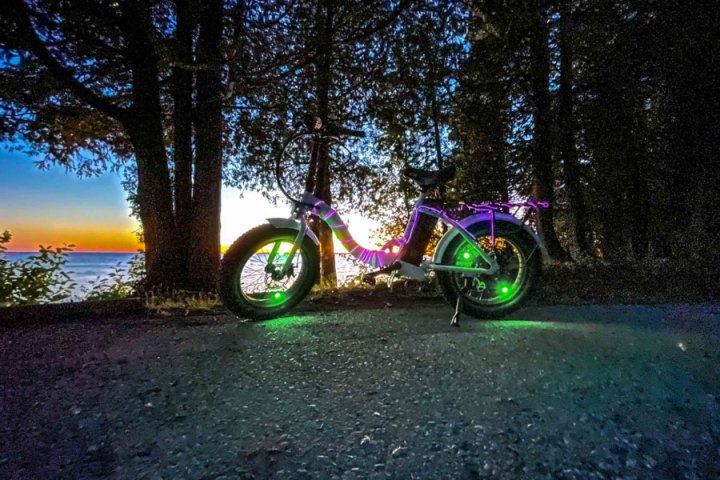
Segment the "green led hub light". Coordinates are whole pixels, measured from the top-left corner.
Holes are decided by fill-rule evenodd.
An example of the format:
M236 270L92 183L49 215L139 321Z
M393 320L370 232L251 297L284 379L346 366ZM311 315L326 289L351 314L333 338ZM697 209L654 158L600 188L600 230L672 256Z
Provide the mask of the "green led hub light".
M506 299L512 298L517 292L513 285L506 283L500 283L497 287L497 292L499 297Z
M272 292L268 294L268 302L270 306L277 306L283 304L287 300L285 292L278 292L280 291L272 293Z

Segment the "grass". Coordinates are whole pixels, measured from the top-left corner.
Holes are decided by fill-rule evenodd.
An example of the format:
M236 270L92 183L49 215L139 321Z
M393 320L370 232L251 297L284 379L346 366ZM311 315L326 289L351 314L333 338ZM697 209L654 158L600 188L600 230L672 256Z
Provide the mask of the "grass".
M153 291L146 294L145 299L145 305L148 311L157 315L176 315L182 311L186 315L193 313L203 313L212 312L221 305L220 301L217 295L201 292L182 291L174 290L169 292L161 292Z

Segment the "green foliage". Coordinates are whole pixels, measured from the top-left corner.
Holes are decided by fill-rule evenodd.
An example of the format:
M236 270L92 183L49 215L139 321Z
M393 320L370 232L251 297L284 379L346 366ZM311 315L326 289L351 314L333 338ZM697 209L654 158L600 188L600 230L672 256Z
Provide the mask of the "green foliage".
M0 307L62 302L72 299L77 283L72 278L72 272L64 270L68 259L68 254L73 251L74 245L66 245L62 247L40 246L38 253L21 260L11 261L6 258L7 244L12 238L11 232L5 231L0 236ZM87 286L80 287L81 297L85 301L121 299L131 296L145 276L145 266L144 255L140 253L132 257L125 265L118 263L112 272L103 277L99 276Z
M186 175L210 165L197 138L198 126L217 125L223 129L224 181L245 190L275 191L274 158L286 129L323 110L328 120L367 130L372 138L348 142L351 157L334 148L329 172L331 200L398 227L406 217L417 189L399 175L404 163L433 167L452 161L460 173L446 193L449 200L495 200L532 196L538 183L557 200L555 222L547 222L564 248L573 251L581 236L585 253L614 261L673 256L690 238L694 250L714 249L714 233L720 229L716 206L720 200L717 127L720 123L720 63L715 61L720 45L717 13L701 2L662 2L646 0L523 0L325 1L222 2L217 15L208 14L208 1L97 2L93 1L7 0L0 3L0 138L17 144L84 175L122 167L131 201L163 195L166 200L145 205L156 223L172 216L173 201L215 197ZM189 245L186 214L167 222L179 229L161 228L168 236L157 249ZM202 36L221 15L223 27L213 63L202 59ZM147 164L163 165L150 182L138 180L133 158L164 153ZM224 72L212 98L198 93L210 66ZM109 276L91 295L112 296L126 292L118 276ZM302 187L308 169L298 155L284 173ZM538 151L551 172L539 182L533 160ZM550 97L539 116L538 91ZM148 184L154 195L139 195L135 188ZM170 284L176 272L169 267L161 284ZM572 230L578 222L587 225L582 236ZM220 176L216 157L208 176ZM222 115L205 116L222 102ZM186 181L181 183L177 168L185 165ZM542 149L534 134L542 123ZM307 161L307 145L296 146ZM145 153L137 146L155 145Z
M68 299L76 285L67 272L63 268L67 261L67 254L73 250L74 245L66 245L62 247L40 246L37 254L24 259L13 261L8 260L5 255L6 249L5 244L9 243L12 237L9 231L4 231L0 237L0 306L23 305L58 302Z
M716 267L720 259L716 254L705 258L685 259L649 259L641 261L609 262L594 259L575 263L551 264L544 269L542 286L539 295L540 301L564 304L591 303L655 303L717 301L720 297L720 285L717 281Z
M122 263L118 263L112 272L103 277L99 276L88 285L82 288L84 300L88 301L101 300L113 300L126 298L132 296L136 291L139 284L145 276L145 262L144 255L141 253L132 257L126 264L128 268L125 268Z

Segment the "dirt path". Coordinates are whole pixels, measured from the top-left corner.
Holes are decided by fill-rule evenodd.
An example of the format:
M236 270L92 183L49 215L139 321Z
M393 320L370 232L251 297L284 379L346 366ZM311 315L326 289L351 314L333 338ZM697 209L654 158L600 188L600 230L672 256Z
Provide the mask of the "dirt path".
M269 478L510 478L720 478L720 305L651 307L615 306L589 307L539 307L521 310L513 320L486 322L465 321L458 330L449 325L450 309L431 305L420 308L309 313L253 325L226 318L198 317L184 321L124 320L33 328L0 332L0 478L192 478L196 479Z

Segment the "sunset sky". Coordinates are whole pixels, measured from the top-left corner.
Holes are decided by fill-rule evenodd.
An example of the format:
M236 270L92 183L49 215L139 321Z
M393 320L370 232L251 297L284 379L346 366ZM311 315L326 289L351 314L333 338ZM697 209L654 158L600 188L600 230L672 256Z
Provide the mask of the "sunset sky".
M139 228L138 222L130 217L125 194L118 175L109 173L96 178L79 178L73 173L66 173L62 167L54 166L48 171L40 171L34 164L34 158L22 153L8 151L7 145L0 145L0 232L8 230L14 235L8 251L21 252L36 251L39 244L59 246L65 243L74 243L78 252L135 252L140 247L133 232ZM241 200L239 190L223 187L221 244L226 247L245 231L264 222L266 217L288 217L289 209L286 204L271 205L258 193L247 193ZM353 234L362 244L373 244L368 239L376 224L357 215L343 213L343 218L347 219Z

